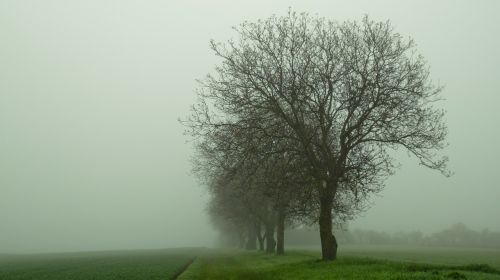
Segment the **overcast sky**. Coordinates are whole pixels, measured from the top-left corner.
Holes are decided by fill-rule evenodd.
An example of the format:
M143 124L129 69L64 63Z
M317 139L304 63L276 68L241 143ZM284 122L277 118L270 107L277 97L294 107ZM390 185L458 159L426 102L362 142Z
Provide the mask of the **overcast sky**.
M447 110L450 167L456 174L449 179L421 167L404 153L398 158L403 166L388 182L384 192L372 199L373 207L350 226L390 231L409 230L437 231L457 222L463 222L475 229L489 228L500 232L499 136L500 72L499 1L256 1L125 1L89 0L85 1L51 0L38 1L2 0L0 4L0 252L35 252L210 245L215 237L205 215L206 192L189 173L192 149L177 118L186 116L195 98L196 78L202 78L214 68L216 60L209 48L209 39L225 40L234 35L231 27L243 21L286 14L288 7L337 20L360 19L365 14L376 20L391 20L397 31L416 40L419 52L428 60L433 80L446 85L442 106Z

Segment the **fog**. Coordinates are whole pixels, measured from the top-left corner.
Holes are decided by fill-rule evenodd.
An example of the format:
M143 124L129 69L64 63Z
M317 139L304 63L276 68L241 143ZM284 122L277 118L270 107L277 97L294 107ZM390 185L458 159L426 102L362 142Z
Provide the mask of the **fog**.
M422 167L405 153L397 154L402 167L387 182L385 190L371 200L373 205L364 215L351 223L350 227L390 231L411 230L436 231L460 221L474 229L500 230L500 191L498 179L500 101L500 40L498 36L500 1L191 1L68 1L64 0L28 1L2 0L0 6L0 253L15 253L172 247L213 245L217 235L209 224L206 212L207 192L190 173L193 148L178 121L189 114L189 106L195 102L196 80L212 71L217 61L209 48L210 38L221 41L235 35L230 27L243 21L285 14L289 7L336 20L359 19L365 14L376 20L390 20L398 32L415 39L419 50L427 59L434 80L446 86L442 94L446 100L440 103L447 111L450 168L455 174L449 178Z

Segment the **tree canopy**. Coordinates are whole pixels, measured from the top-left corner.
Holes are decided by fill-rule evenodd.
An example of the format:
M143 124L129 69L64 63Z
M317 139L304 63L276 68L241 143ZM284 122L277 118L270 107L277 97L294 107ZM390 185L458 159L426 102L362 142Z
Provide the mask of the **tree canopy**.
M391 150L404 149L417 158L423 166L448 174L446 167L447 158L440 155L439 151L445 147L446 126L443 120L444 111L435 106L442 88L431 81L428 67L423 57L417 53L415 43L395 32L390 22L375 22L365 16L361 22L349 21L341 23L290 11L285 17L274 16L255 22L245 22L234 28L238 38L222 43L211 42L211 47L220 61L214 72L201 82L199 90L199 102L193 106L191 118L185 122L191 135L197 138L197 145L200 155L197 166L214 175L212 166L232 169L256 170L264 164L286 157L282 164L268 165L265 171L283 167L295 176L292 181L287 180L287 172L275 172L284 182L299 182L301 187L282 188L281 193L303 193L311 195L287 196L305 198L299 201L319 225L324 260L336 259L337 243L332 233L332 219L339 218L349 219L364 209L363 205L369 195L382 189L386 178L394 172L394 160L391 155ZM265 178L262 172L250 173L246 177ZM264 188L273 188L268 184Z

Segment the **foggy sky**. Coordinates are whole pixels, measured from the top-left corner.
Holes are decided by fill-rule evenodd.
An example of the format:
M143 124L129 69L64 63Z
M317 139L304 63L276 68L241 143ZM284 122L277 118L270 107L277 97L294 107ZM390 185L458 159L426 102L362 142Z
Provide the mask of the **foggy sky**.
M373 207L350 226L388 231L411 230L436 231L457 222L463 222L473 228L500 230L500 190L498 180L500 100L500 39L498 35L500 2L494 1L177 1L80 1L54 0L35 1L1 0L0 5L0 252L13 253L212 245L215 235L205 216L206 190L191 176L189 159L194 152L176 118L188 116L190 104L195 102L196 80L212 71L217 61L209 48L209 39L222 41L235 36L230 27L244 21L286 14L288 7L337 20L360 19L365 14L376 20L390 20L400 33L415 39L419 51L428 60L433 80L446 86L441 104L447 111L450 169L456 173L450 179L420 166L403 152L397 157L403 167L388 181L384 192L372 199Z

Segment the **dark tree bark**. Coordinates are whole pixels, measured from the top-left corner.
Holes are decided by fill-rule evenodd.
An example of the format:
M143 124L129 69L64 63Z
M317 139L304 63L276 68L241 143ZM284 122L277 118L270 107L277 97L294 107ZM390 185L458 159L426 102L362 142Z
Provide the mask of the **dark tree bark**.
M261 224L260 222L256 224L257 239L259 244L259 249L260 251L264 251L264 239L265 239L263 235L262 236L261 228Z
M320 199L320 213L319 220L320 234L322 254L322 258L324 261L335 260L337 253L337 243L335 238L332 232L332 220L333 200L333 196L332 183L328 184L327 185L325 181Z
M276 242L274 238L274 233L275 227L274 223L267 223L266 226L265 230L266 244L266 252L270 253L274 253L275 252Z
M242 232L239 232L238 237L239 241L238 248L243 249L245 246L245 238Z
M248 237L246 247L247 250L256 250L257 248L256 241L257 243L257 236L255 227L254 223L250 223L248 226Z
M284 246L284 241L285 221L285 211L284 207L280 207L279 211L278 212L277 231L277 255L284 255L285 251Z

